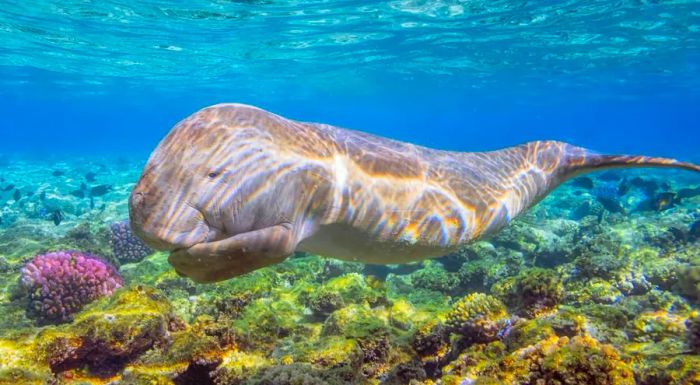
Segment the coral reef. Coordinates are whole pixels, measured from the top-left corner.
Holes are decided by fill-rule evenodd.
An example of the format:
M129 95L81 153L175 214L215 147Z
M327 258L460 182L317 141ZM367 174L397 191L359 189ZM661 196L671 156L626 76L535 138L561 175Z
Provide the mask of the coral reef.
M28 311L42 323L63 322L71 320L72 315L78 311L85 305L100 297L111 294L124 283L116 270L106 262L92 255L74 251L60 251L37 255L21 269L21 285L27 290L29 298Z
M126 263L137 262L154 252L137 237L131 232L128 220L112 223L109 228L110 230L110 243L113 254L116 260L120 263Z
M168 265L166 253L148 252L128 235L126 199L138 173L129 167L100 174L100 181L115 187L91 209L89 201L65 193L81 188L74 179L35 190L39 193L2 207L0 234L0 384L202 384L206 385L363 384L463 385L468 384L683 384L700 383L700 319L698 315L700 249L697 236L700 196L688 197L662 211L635 209L660 191L646 197L643 187L627 185L620 173L614 183L625 192L616 197L608 183L595 177L581 185L564 185L501 234L469 245L443 258L403 265L373 266L299 253L282 263L216 284L200 285L180 276ZM31 257L74 248L82 252L56 252L72 256L61 260L61 272ZM660 185L660 179L640 174L639 186ZM688 179L663 189L679 193L681 184L695 186L699 182ZM57 208L64 214L58 226L46 217ZM616 202L605 202L613 211L619 204L626 212L611 213L595 194ZM92 254L114 258L117 270ZM65 309L48 315L57 302ZM607 189L588 189L589 182ZM12 177L21 166L3 176ZM110 243L113 233L121 239ZM81 279L67 279L77 272Z
M503 280L493 286L492 291L508 305L528 316L535 316L541 313L550 311L556 308L562 300L564 296L564 291L561 278L555 271L548 269L533 268L522 271L518 276Z
M461 299L455 303L452 309L448 314L446 323L451 332L459 334L463 336L471 342L478 343L490 342L499 338L499 333L507 327L510 319L504 305L496 298L486 294L480 293L473 293Z

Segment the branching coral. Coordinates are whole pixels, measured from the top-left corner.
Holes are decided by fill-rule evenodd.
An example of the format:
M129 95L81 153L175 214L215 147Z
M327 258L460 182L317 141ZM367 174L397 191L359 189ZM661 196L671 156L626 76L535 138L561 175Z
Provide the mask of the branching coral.
M122 286L123 282L116 269L106 262L95 256L75 251L60 251L37 255L21 269L21 284L29 294L29 313L37 318L40 323L57 323L71 320L73 315L85 305L100 297L111 294L118 288Z

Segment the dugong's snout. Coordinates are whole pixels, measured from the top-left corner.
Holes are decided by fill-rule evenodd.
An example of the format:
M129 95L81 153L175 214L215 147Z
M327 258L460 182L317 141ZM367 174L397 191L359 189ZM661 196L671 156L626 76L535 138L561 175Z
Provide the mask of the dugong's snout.
M199 243L207 241L210 234L210 229L201 212L185 202L170 201L164 197L157 196L150 192L137 187L133 190L129 200L129 213L131 230L150 247L155 249L172 251L178 249L187 248Z

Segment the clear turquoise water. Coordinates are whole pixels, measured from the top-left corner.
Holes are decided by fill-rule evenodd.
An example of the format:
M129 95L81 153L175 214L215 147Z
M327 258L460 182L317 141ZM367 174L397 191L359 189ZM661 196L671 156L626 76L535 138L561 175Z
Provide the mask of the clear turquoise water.
M469 150L499 147L529 140L546 138L563 139L603 151L643 152L689 158L697 157L700 91L700 4L690 1L573 1L557 2L469 1L260 1L130 2L39 1L35 2L6 2L0 11L0 112L4 116L2 149L59 152L139 152L145 155L174 123L201 107L223 101L252 103L292 118L327 122L436 147Z
M280 264L213 285L199 285L174 273L165 253L153 253L142 259L120 259L111 237L111 226L128 218L128 198L149 153L174 124L202 107L223 102L250 103L292 119L329 123L432 147L462 151L493 149L539 139L559 139L603 152L666 156L700 163L700 1L504 1L452 0L354 1L323 0L177 1L38 1L4 1L0 5L0 240L0 384L172 384L267 385L303 384L405 384L413 377L414 384L475 384L476 375L510 384L568 382L610 384L687 384L700 382L700 232L700 174L676 170L628 170L596 175L566 183L497 235L443 258L400 266L365 265L300 254ZM34 255L67 248L93 253L115 264L127 287L85 308L60 326L40 324L33 313L41 291L24 292L19 276ZM473 293L504 302L504 315L493 315ZM472 335L499 330L495 340L476 342ZM672 193L685 196L653 209ZM476 332L463 326L476 319ZM86 196L95 187L104 193Z

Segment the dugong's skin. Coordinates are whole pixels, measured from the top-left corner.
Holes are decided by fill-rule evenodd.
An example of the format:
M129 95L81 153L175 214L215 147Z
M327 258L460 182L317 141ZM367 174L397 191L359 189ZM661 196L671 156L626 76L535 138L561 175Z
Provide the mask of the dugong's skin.
M678 167L700 172L699 166L660 158L600 155L565 143L550 141L533 142L496 151L472 153L441 151L321 124L295 122L254 107L236 104L220 104L199 111L178 124L155 149L131 195L129 205L132 230L152 248L171 251L169 260L176 270L198 282L220 281L283 260L297 250L343 259L377 264L406 262L444 255L471 241L494 232L541 199L563 181L580 173L601 168L639 166Z

